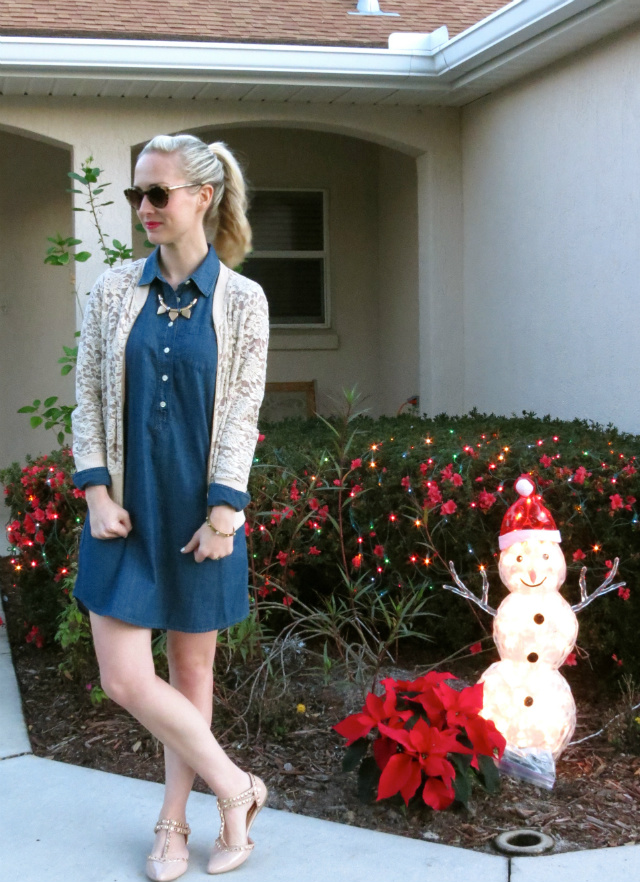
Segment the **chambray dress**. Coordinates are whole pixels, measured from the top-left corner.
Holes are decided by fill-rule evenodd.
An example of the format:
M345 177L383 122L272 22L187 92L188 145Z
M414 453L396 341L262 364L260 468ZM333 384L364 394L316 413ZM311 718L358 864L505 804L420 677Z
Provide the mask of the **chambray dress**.
M139 285L151 284L148 297L131 330L125 349L125 444L124 507L131 517L132 529L127 538L97 539L91 536L89 514L81 534L75 597L86 609L144 627L196 633L225 628L248 616L248 570L245 532L242 527L234 536L233 554L221 559L196 562L193 554L179 551L207 518L207 505L227 503L239 511L249 503L249 495L219 484L209 484L207 472L216 381L217 347L212 317L212 297L219 270L219 259L210 245L206 259L175 292L161 276L157 248L146 261ZM111 482L107 468L94 468L75 472L74 481L79 488ZM180 315L172 322L167 314L157 315L159 290L167 306L186 306L197 296L190 320Z

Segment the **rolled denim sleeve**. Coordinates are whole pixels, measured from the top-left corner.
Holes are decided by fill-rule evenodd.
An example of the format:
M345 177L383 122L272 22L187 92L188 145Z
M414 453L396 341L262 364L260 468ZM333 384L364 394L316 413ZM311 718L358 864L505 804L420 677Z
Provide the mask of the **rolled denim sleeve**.
M95 467L77 471L73 476L73 483L79 489L84 489L91 486L102 485L111 486L111 477L107 467Z
M237 511L243 510L251 501L251 497L249 493L240 491L217 482L211 482L209 485L207 503L208 506L225 505L229 505Z

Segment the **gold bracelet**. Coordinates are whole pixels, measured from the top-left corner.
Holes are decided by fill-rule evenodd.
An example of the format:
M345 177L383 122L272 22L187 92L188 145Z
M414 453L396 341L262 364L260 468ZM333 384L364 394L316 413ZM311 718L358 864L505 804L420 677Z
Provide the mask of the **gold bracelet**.
M216 536L217 535L226 538L232 538L235 534L236 530L230 533L227 533L220 531L212 525L210 521L207 519L206 523Z

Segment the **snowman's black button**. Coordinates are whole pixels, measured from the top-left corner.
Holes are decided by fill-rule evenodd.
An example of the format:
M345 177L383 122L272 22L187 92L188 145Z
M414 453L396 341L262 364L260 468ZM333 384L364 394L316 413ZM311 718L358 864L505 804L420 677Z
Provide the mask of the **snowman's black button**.
M528 707L532 706L534 702L534 700L532 697L528 696L529 697L526 697L524 701L524 705Z
M538 654L534 652L532 652L527 656L527 660L531 663L534 663L538 661Z
M537 624L542 624L544 621L544 615L543 615L539 613L534 615L534 622Z

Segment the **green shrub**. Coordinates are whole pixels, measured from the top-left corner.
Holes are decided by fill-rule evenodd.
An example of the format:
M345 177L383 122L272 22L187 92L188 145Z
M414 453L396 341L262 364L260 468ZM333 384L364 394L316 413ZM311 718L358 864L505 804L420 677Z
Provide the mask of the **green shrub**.
M640 626L640 601L635 587L640 569L639 524L636 499L640 497L639 438L579 421L562 422L527 414L518 419L472 413L463 417L422 418L406 415L393 418L337 417L331 420L290 421L263 426L250 483L252 498L245 525L250 555L253 614L251 652L260 652L260 627L279 633L299 606L327 609L327 603L338 599L352 609L365 588L378 598L371 608L377 635L392 632L398 603L420 590L428 600L419 622L406 622L407 628L418 627L435 642L437 657L452 653L490 633L492 621L466 601L440 588L450 580L449 560L470 589L481 592L481 568L485 568L491 584L490 602L496 607L506 593L497 572L498 538L503 514L516 497L512 485L522 472L532 473L561 532L569 571L563 593L572 604L579 601L578 576L584 564L590 591L603 581L614 557L620 557L620 575L628 587L598 600L581 613L579 645L604 672L640 674L637 637ZM62 450L22 467L15 465L1 473L11 511L9 538L14 547L12 559L28 613L27 632L36 625L48 639L83 641L86 635L69 609L79 530L86 506L81 494L70 486L70 452ZM34 504L33 495L44 513L49 502L59 508L57 521L46 520L33 533Z

